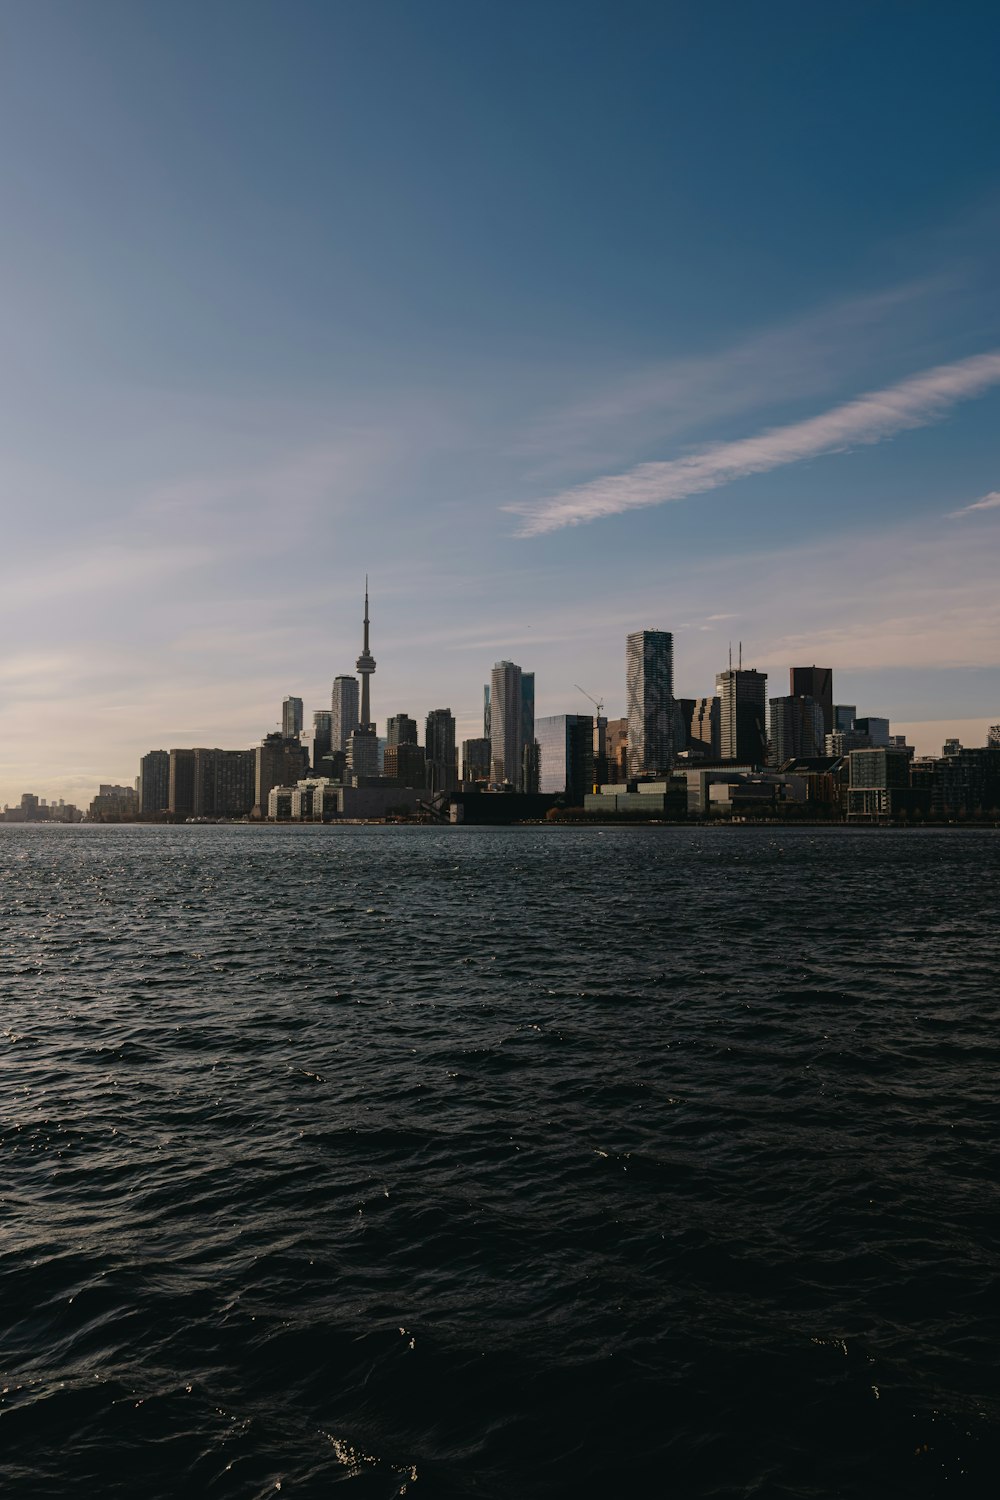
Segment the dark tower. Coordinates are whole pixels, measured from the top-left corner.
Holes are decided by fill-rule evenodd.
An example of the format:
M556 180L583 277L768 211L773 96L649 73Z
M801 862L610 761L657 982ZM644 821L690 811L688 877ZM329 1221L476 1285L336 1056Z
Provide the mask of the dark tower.
M363 650L356 663L356 669L361 678L360 725L366 729L373 727L370 703L370 677L376 669L376 663L370 651L369 636L369 613L368 580L366 575Z

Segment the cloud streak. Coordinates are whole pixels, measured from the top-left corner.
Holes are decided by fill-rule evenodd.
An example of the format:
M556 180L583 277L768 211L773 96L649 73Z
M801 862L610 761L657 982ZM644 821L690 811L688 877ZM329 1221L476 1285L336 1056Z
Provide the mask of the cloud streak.
M952 519L983 511L1000 508L1000 491L991 491L979 500L968 505L958 510L948 513L948 518Z
M902 431L922 427L942 418L955 403L980 395L1000 382L1000 349L955 363L939 366L881 390L867 394L813 418L766 431L754 437L711 445L683 458L642 464L629 470L566 489L541 501L513 504L504 508L525 518L516 535L530 537L641 508L647 508L712 490L737 480L822 455L880 442Z

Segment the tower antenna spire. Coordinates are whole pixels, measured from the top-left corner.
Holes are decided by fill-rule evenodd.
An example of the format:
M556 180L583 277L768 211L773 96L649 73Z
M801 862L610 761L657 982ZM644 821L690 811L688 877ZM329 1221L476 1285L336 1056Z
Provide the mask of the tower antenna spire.
M370 650L369 635L369 600L368 577L366 573L365 586L365 601L363 631L363 650L356 663L356 668L362 679L360 713L360 724L366 728L371 725L370 690L370 678L377 666Z

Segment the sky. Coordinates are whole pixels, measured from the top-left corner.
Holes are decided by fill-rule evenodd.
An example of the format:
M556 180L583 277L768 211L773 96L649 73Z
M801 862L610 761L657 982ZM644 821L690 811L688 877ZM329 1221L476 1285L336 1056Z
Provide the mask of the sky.
M991 3L628 3L275 0L0 0L0 804L27 792L87 804L100 782L132 782L146 750L188 745L248 747L277 725L284 696L302 696L308 719L360 652L364 577L370 575L376 719L450 706L462 738L480 732L483 682L501 657L535 671L537 713L589 712L578 683L614 716L625 712L625 634L641 627L674 631L677 695L708 695L732 648L785 693L791 664L832 666L835 700L888 718L925 753L953 734L978 745L1000 715L1000 92L996 87L1000 8Z

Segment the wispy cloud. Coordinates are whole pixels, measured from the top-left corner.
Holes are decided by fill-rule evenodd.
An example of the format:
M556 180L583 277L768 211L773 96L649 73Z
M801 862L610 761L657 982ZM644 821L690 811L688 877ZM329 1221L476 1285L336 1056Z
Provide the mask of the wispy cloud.
M1000 491L991 491L980 499L958 510L948 513L948 518L952 519L978 512L1000 508Z
M919 428L941 418L957 402L979 395L1000 382L1000 349L951 364L941 366L838 406L818 416L744 439L711 445L681 459L641 464L622 474L607 476L563 491L540 501L508 505L505 509L526 517L517 535L529 537L635 509L649 507L708 491L745 477L829 453L876 443L907 429Z

